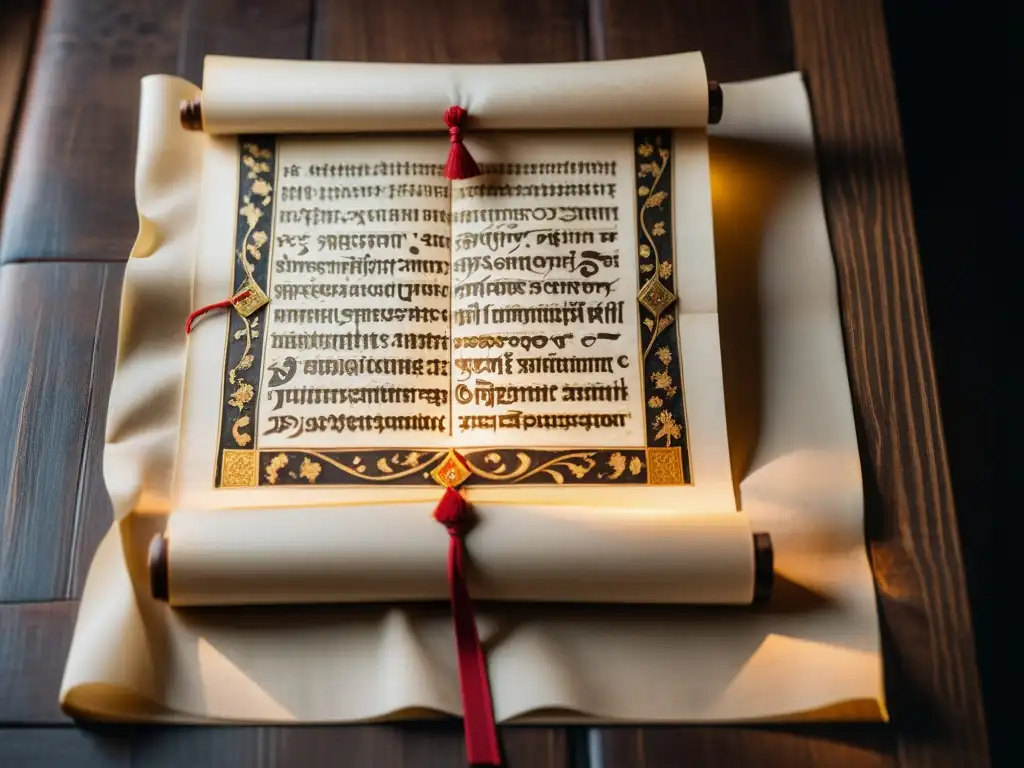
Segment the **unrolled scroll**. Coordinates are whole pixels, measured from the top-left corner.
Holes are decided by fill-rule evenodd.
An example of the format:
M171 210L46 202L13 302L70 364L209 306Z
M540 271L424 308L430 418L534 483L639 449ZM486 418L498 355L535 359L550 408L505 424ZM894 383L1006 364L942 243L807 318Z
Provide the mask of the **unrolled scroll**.
M347 507L176 512L170 516L164 535L155 539L150 558L152 593L176 606L443 600L449 595L446 577L447 532L431 518L429 509L419 505L387 505L365 510ZM767 534L753 534L744 513L702 515L632 510L628 512L573 507L491 508L468 536L470 589L474 599L562 602L657 603L743 605L765 598L771 586L772 556Z
M210 134L263 133L342 133L435 131L444 128L442 117L450 105L462 106L470 113L470 130L591 129L617 129L647 126L686 128L706 126L721 109L720 90L715 89L709 106L709 85L701 54L696 52L617 61L503 65L452 65L268 60L213 56L205 59L201 113L201 127Z

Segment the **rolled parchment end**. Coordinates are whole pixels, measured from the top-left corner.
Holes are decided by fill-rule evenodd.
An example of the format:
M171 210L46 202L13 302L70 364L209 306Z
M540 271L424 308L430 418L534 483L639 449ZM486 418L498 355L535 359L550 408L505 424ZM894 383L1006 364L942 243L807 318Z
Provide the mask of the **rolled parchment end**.
M723 112L724 98L720 84L716 81L709 81L708 86L709 107L708 112L708 125L718 124L721 120Z
M181 101L179 108L181 125L184 129L194 131L200 131L203 129L202 108L201 98L195 98Z
M154 537L150 543L148 554L148 565L152 598L167 602L169 598L169 585L168 542L165 536L159 534Z
M755 572L753 604L758 605L767 603L770 599L772 593L774 578L774 560L773 549L770 534L766 533L754 533Z

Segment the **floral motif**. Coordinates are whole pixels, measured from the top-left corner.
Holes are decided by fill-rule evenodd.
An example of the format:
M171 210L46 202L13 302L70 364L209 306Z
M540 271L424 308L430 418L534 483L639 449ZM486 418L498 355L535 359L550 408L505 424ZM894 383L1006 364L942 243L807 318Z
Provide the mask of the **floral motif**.
M228 402L231 406L235 407L241 411L244 406L253 399L254 389L252 385L238 378L238 386L232 395Z
M656 356L664 366L669 366L673 358L671 350L666 345L657 349Z
M665 391L667 397L672 397L677 393L677 388L673 382L670 372L666 370L664 371L655 371L650 377L656 389Z
M656 395L653 395L648 399L647 406L653 409L661 408L664 402L660 396Z
M618 479L626 470L626 457L620 452L615 452L609 457L608 464L614 471L607 477L612 480Z
M245 228L235 255L241 273L236 269L236 296L246 296L234 304L241 321L240 327L236 324L231 334L232 343L229 347L229 364L226 376L229 389L226 406L238 409L238 415L231 424L231 439L240 447L252 446L254 439L251 429L253 418L251 409L256 398L255 381L249 383L239 374L252 368L256 359L252 343L260 337L260 317L251 315L267 300L254 275L254 264L263 260L270 240L268 226L273 189L272 167L273 147L250 142L242 142L240 160L245 179L238 209L238 215ZM277 482L279 472L287 462L287 455L281 454L273 459L267 470L267 481Z
M668 193L662 190L651 194L650 195L645 203L645 207L655 207L660 208L667 197Z
M648 226L646 216L653 209L660 209L668 198L668 191L659 188L668 165L670 154L668 149L660 146L656 149L658 158L638 164L638 178L645 181L637 188L637 195L644 199L638 215L642 238L638 249L642 258L654 257L653 269L648 269L649 265L641 265L640 271L645 274L655 272L651 280L668 279L673 274L670 258L662 261L654 238L667 235L667 225L663 218ZM675 299L675 294L666 286L665 291L668 300L646 308L653 316L650 324L645 323L651 332L644 354L646 358L659 333L667 326L661 323L663 314ZM637 153L644 158L652 158L655 153L654 145L646 141L637 146ZM650 280L641 292L650 291Z
M681 428L669 411L663 410L657 416L653 426L659 430L655 435L656 440L660 439L664 437L666 440L665 446L670 447L672 439L679 440L681 437Z
M630 474L634 476L639 474L644 468L644 463L639 457L635 456L630 459L629 468Z
M278 474L289 462L289 457L283 453L279 453L271 459L265 471L265 475L269 484L276 484L278 480Z
M556 456L548 461L536 464L530 454L522 451L515 453L516 465L511 468L505 463L500 453L491 451L483 457L483 463L489 465L499 464L492 469L474 464L470 455L465 456L466 464L473 474L487 480L517 483L542 473L547 475L557 484L563 484L565 480L564 471L568 471L574 478L583 479L596 467L597 461L593 458L594 452L572 452Z
M307 480L310 484L314 483L321 473L322 467L320 463L309 459L309 457L304 457L298 473L300 477Z

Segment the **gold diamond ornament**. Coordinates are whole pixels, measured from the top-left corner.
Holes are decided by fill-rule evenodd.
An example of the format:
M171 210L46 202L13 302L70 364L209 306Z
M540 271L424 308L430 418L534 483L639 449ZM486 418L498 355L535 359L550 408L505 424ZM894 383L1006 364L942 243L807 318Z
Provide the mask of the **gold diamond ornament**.
M451 488L456 488L466 481L472 474L459 454L452 448L442 461L431 473L431 477L440 485Z
M655 316L659 315L676 301L677 297L674 292L664 285L656 275L645 284L638 294L638 301Z
M248 275L236 293L230 301L238 313L243 317L248 317L262 307L269 303L269 298L266 294ZM248 290L248 295L244 295Z

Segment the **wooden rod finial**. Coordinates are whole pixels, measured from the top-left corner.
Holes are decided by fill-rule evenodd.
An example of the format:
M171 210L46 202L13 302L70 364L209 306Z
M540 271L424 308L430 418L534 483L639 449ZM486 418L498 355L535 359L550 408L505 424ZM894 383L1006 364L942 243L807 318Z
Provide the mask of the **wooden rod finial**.
M180 119L182 127L187 130L196 131L201 131L203 127L202 110L201 98L195 98L181 101L179 107Z
M716 81L709 81L708 86L709 103L708 118L709 125L718 124L722 117L724 102L723 93L720 84Z
M166 536L157 533L150 542L148 554L148 567L150 579L150 589L153 599L165 602L169 600L169 581L168 542Z
M752 604L763 605L770 600L774 582L774 559L773 546L770 534L766 533L753 533L755 571L755 580Z

